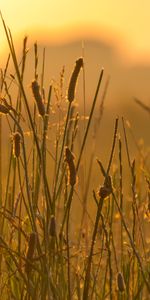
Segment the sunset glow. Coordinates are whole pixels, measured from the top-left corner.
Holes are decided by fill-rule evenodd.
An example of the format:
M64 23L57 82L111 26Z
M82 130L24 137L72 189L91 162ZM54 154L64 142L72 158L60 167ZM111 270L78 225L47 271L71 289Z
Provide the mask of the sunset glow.
M74 1L66 0L57 0L53 1L47 0L42 1L38 0L37 1L23 0L22 1L16 0L12 1L8 0L1 0L0 5L0 9L7 24L15 37L24 35L33 36L38 40L43 39L46 41L60 43L67 40L87 36L97 39L101 39L116 44L116 47L132 59L143 59L148 57L150 60L150 41L149 37L150 23L149 13L150 9L150 4L149 0L142 1L128 0L125 2L115 0L105 1L94 0L88 2L84 0L82 1L78 0ZM1 22L0 27L0 53L3 54L6 44L6 40L2 24Z

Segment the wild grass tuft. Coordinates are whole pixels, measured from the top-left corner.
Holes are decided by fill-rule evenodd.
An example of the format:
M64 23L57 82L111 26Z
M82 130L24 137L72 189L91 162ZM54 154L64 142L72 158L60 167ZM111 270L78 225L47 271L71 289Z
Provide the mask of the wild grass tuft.
M132 132L128 122L123 118L114 116L114 129L112 133L112 141L108 140L110 148L103 161L95 149L99 136L100 146L105 153L105 145L99 135L99 127L104 116L104 102L109 80L107 80L103 90L104 70L101 69L93 98L90 103L90 110L87 119L76 104L76 99L77 80L82 80L79 76L80 72L85 71L83 58L77 59L66 90L67 98L65 102L64 93L64 66L60 74L59 83L50 81L49 86L45 85L45 49L43 49L41 70L39 64L39 50L36 42L33 46L34 57L33 80L27 85L25 81L26 68L28 67L28 56L30 52L27 47L27 36L23 42L22 56L19 61L11 33L1 16L10 51L5 69L1 70L0 95L0 230L0 290L2 299L26 300L30 299L61 300L85 300L108 299L112 300L149 299L150 291L149 275L150 271L149 239L150 201L150 177L148 159L149 153L140 148L134 137L132 142L136 143L138 153L131 154L128 134ZM87 176L83 169L84 163L88 171ZM147 107L136 101L140 106L148 111ZM83 91L85 87L85 79L83 75ZM10 58L13 63L13 71L10 65ZM98 111L98 118L93 118ZM84 131L82 124L84 119Z

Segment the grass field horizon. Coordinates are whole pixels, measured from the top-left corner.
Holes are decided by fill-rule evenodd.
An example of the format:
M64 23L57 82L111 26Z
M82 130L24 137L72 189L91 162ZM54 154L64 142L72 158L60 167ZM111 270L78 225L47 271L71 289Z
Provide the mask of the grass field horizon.
M0 212L0 293L4 300L36 299L47 300L97 300L112 299L123 300L133 299L141 300L150 298L150 254L149 250L150 240L149 235L150 201L150 173L149 134L147 128L149 122L148 89L149 67L134 69L130 79L123 69L117 75L113 72L116 61L112 61L111 50L108 61L105 55L107 48L103 47L100 56L99 47L85 44L85 59L79 44L71 46L76 50L68 57L64 51L60 51L59 60L54 60L49 51L34 42L31 56L28 47L28 38L24 38L22 51L16 52L11 32L2 19L10 53L3 69L1 67L0 89ZM87 52L91 46L100 60L93 63L91 52ZM56 77L51 74L51 63L56 72ZM124 88L120 83L120 73L124 78ZM119 92L115 101L116 93L117 85ZM112 90L111 82L116 84ZM133 94L137 85L136 94Z

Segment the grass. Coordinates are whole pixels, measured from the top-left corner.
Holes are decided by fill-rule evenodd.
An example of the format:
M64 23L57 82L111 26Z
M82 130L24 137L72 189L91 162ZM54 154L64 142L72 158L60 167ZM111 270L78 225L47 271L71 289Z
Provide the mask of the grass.
M34 46L35 59L33 71L34 75L29 94L24 82L28 52L27 47L27 38L24 39L23 45L22 60L18 62L12 36L1 15L10 51L5 69L1 70L0 137L0 240L0 291L3 299L62 299L93 300L116 299L120 300L135 299L149 299L150 289L149 228L150 206L150 179L148 159L148 153L136 143L138 151L131 160L130 147L127 134L131 133L134 141L133 133L129 124L124 118L114 116L114 129L112 129L112 147L109 140L110 148L107 166L100 159L95 157L96 144L98 137L98 130L104 114L104 103L109 80L102 91L102 85L104 70L100 70L99 78L95 90L88 119L78 112L75 99L77 83L83 73L83 91L85 87L85 67L83 58L77 59L70 78L66 95L64 95L64 68L61 73L59 85L51 83L48 88L44 88L45 50L43 52L42 70L41 80L39 80L38 57L38 47L36 42ZM9 76L9 69L10 59L13 63L14 73ZM95 111L100 98L98 119L94 119ZM7 150L3 140L9 139L10 134L11 139ZM149 112L142 102L136 100L137 104ZM100 179L97 187L97 180L93 181L93 176Z

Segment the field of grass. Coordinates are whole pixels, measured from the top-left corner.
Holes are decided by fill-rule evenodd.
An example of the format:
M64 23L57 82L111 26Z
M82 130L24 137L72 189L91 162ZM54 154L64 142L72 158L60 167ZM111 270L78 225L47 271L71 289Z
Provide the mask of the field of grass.
M135 140L130 124L123 118L114 116L114 128L112 128L112 141L108 140L110 147L109 155L106 159L107 163L94 156L97 142L103 144L98 132L103 117L104 103L108 85L108 80L99 98L99 93L102 87L104 69L100 70L98 83L95 83L95 92L88 117L78 111L75 98L77 86L77 80L83 79L83 102L86 107L85 90L84 61L82 57L77 59L68 80L68 89L64 92L64 69L61 70L59 83L51 82L49 88L44 88L45 53L43 49L42 69L39 76L38 61L38 45L34 44L35 59L34 64L34 78L31 84L32 100L28 95L24 82L24 78L28 53L26 37L23 42L22 60L18 62L11 33L2 19L9 46L10 52L5 69L1 70L0 87L1 100L0 105L0 274L0 295L3 300L37 299L46 300L69 300L73 299L94 300L114 299L123 300L144 300L150 299L150 240L149 231L150 209L150 188L149 151ZM130 132L137 148L134 158L131 158L130 145L128 141L128 132ZM95 118L95 108L99 100L99 116ZM14 72L10 75L9 68L10 60L13 64ZM138 101L139 105L148 111L148 108Z

